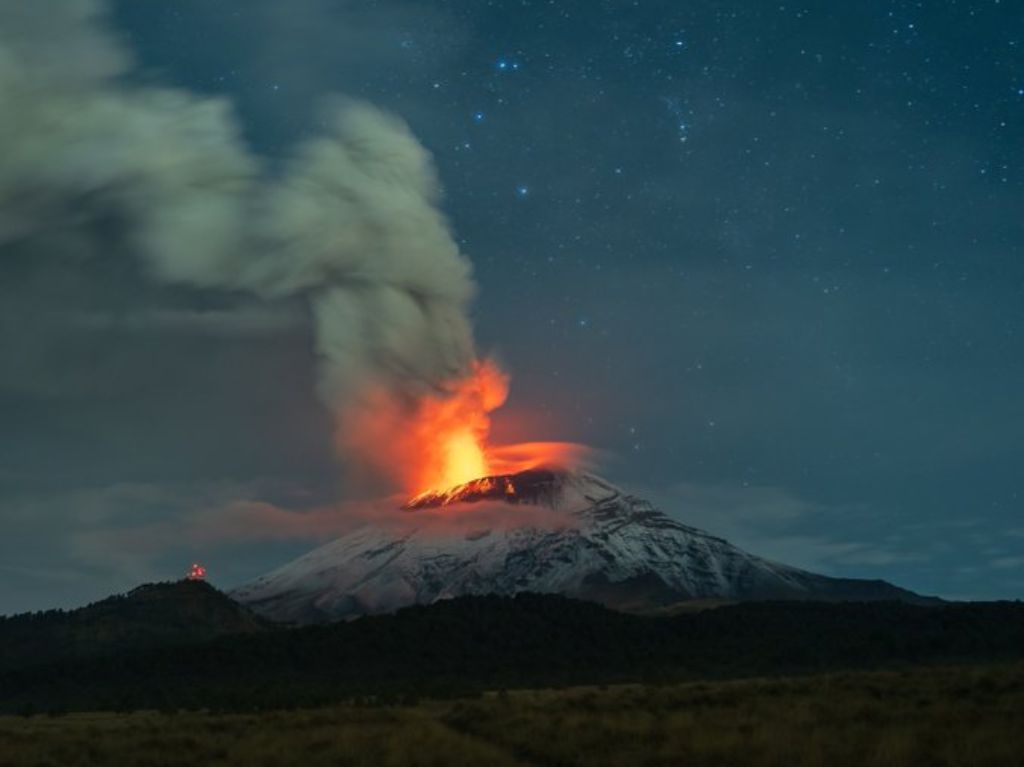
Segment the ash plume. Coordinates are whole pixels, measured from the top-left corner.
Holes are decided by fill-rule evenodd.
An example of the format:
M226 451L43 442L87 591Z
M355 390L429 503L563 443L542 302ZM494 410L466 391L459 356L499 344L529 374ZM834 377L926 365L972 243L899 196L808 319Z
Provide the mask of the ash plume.
M343 424L351 408L386 401L389 410L444 388L444 382L466 371L475 357L467 309L474 293L470 264L460 252L438 207L440 188L429 155L400 120L366 104L336 98L324 106L328 131L295 147L288 160L272 171L244 144L229 102L177 89L139 83L133 59L105 23L105 6L97 0L37 0L0 4L0 228L0 258L89 260L114 257L138 259L155 282L250 294L269 301L300 296L308 302L320 363L319 394Z

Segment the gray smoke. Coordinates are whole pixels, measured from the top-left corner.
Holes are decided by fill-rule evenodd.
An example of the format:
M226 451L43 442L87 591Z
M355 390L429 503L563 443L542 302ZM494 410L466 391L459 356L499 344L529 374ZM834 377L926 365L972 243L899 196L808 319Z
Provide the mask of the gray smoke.
M369 388L412 399L466 369L474 355L467 309L473 293L470 265L459 251L438 208L439 185L429 156L401 121L367 105L338 99L327 106L329 131L298 146L285 163L271 174L242 141L229 103L176 89L132 84L133 60L104 23L105 8L98 0L33 0L0 4L0 255L30 252L35 259L139 258L154 281L198 288L241 291L270 300L301 296L308 299L321 361L321 396L339 413Z

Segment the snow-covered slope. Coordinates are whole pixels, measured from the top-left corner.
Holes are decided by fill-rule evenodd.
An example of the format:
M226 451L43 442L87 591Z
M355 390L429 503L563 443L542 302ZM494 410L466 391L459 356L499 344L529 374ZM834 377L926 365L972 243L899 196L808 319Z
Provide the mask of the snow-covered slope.
M471 500L509 503L507 515L513 518L526 502L534 513L550 514L544 525L503 526L444 534L415 524L417 511L409 511L410 526L400 533L365 526L233 591L231 596L274 620L308 623L392 611L401 607L469 594L512 594L524 591L555 593L598 601L614 607L644 609L686 600L709 598L736 600L790 599L859 600L898 599L923 602L923 598L885 582L829 578L758 558L713 535L677 522L642 499L624 493L593 475L541 471L499 479L470 496ZM440 498L419 501L417 509L445 502ZM472 514L472 505L449 513ZM515 482L516 494L510 494L508 480Z

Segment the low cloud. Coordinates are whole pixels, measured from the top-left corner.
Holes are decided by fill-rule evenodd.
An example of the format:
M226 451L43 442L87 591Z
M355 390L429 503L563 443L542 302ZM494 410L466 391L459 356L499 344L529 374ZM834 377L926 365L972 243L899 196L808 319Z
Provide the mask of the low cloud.
M1000 557L993 560L989 565L993 568L1003 570L1024 570L1024 556L1012 556L1008 557Z
M860 507L834 507L807 500L783 488L751 485L704 485L693 483L680 483L661 490L655 488L647 491L662 509L681 521L725 538L751 553L774 561L828 574L853 566L864 568L864 577L872 577L871 568L918 562L927 559L927 552L901 545L898 536L856 539L842 533L816 534L805 531L827 526L822 523L840 516L858 517L866 510Z
M314 547L368 524L400 535L414 529L441 540L522 527L566 528L574 523L568 516L545 508L484 503L410 512L401 509L402 496L316 505L301 490L264 483L224 482L202 483L124 483L30 496L0 506L9 533L0 542L1 571L11 576L0 584L0 614L23 604L15 588L52 588L55 582L64 585L36 607L80 603L145 582L180 578L187 563L198 558L209 566L212 581L226 588L263 573Z
M116 331L135 333L189 334L228 338L262 337L295 331L308 325L308 317L298 307L255 305L244 305L227 309L155 308L141 308L122 313L93 310L69 314L67 318L69 326L81 330L100 333Z

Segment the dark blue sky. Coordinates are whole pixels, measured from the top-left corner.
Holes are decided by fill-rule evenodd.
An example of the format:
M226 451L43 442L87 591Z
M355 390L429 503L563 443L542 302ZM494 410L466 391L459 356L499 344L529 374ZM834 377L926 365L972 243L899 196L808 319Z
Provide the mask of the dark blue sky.
M512 399L495 421L498 439L576 439L607 450L606 477L662 503L674 515L769 557L832 574L885 578L919 591L953 597L1020 597L1024 592L1024 505L1019 487L1024 465L1024 253L1024 10L1015 2L563 2L378 2L235 0L146 3L118 2L109 22L139 59L132 81L167 84L232 101L247 142L271 164L321 128L318 108L332 92L357 96L403 116L436 160L446 194L444 208L480 284L475 310L479 344L499 355L512 373ZM309 329L299 320L267 333L239 335L116 327L92 335L48 333L24 363L13 331L0 333L8 369L0 372L0 571L0 612L76 603L149 577L176 577L191 558L203 558L216 584L230 587L309 547L313 540L205 542L179 535L183 518L239 497L299 509L345 496L329 443L329 419L316 399ZM32 268L1 261L9 321L85 291L102 306L197 306L211 299L145 285L129 268L104 263L54 294Z

